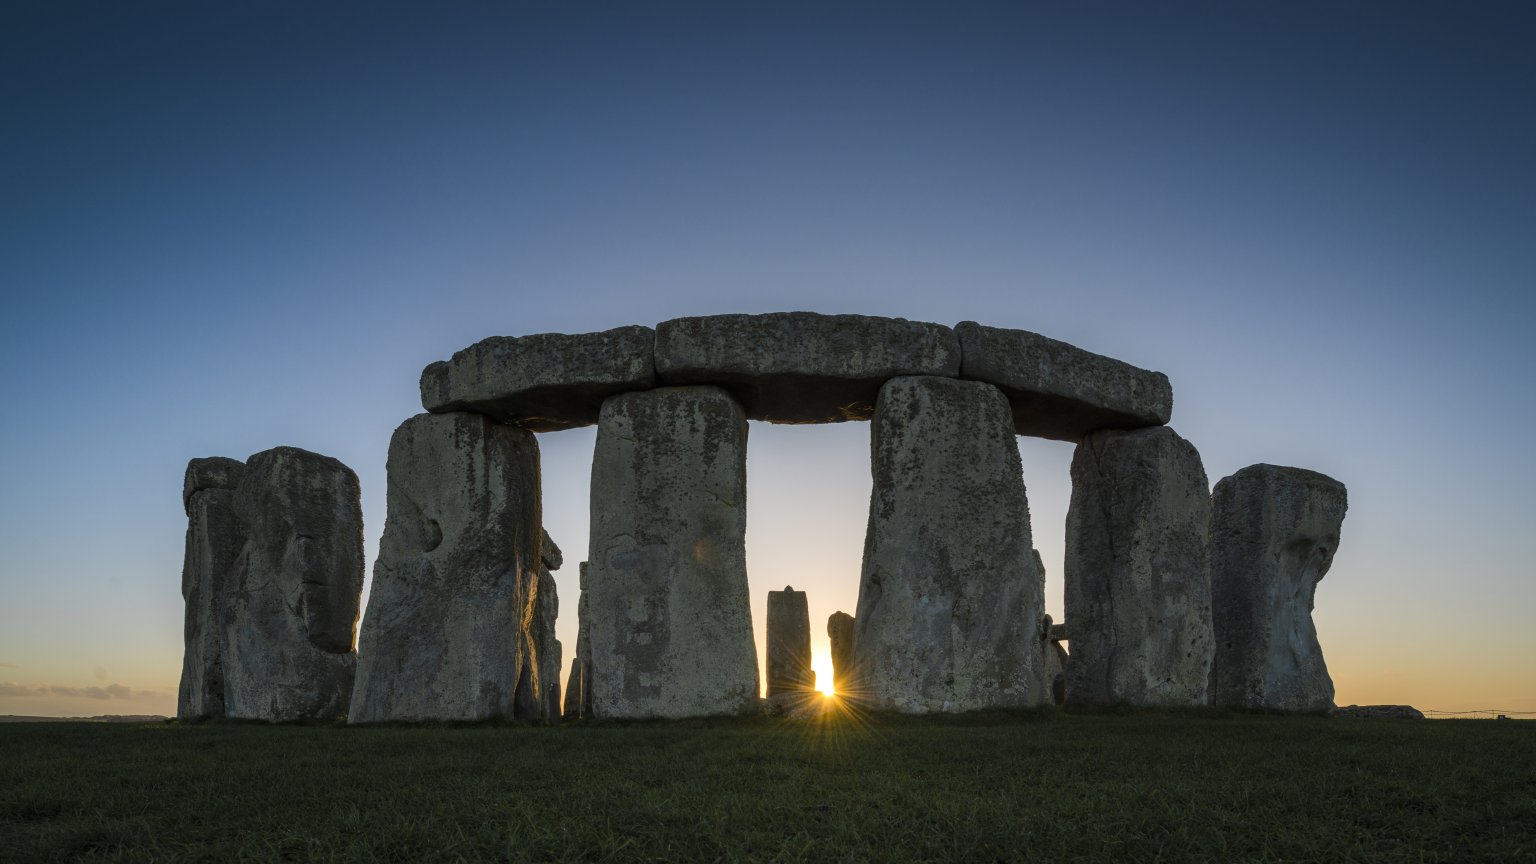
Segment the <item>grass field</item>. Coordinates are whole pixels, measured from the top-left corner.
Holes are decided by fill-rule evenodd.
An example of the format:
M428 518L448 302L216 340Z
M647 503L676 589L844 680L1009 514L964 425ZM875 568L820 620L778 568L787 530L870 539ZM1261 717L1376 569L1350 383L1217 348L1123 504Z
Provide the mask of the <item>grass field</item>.
M0 727L0 860L372 860L645 861L649 860L1192 861L1536 861L1536 722L1456 721L1365 721L1249 716L1079 716L1051 714L934 719L848 718L808 721L768 719L543 727L349 728L229 724L12 724Z

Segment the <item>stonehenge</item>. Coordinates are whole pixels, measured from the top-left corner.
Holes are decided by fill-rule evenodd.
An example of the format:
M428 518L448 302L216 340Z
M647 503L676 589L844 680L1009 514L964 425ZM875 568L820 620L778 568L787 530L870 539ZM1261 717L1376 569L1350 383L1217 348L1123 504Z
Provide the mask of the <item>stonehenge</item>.
M854 667L853 641L856 621L854 617L839 611L829 616L827 627L833 671L833 692L838 695L846 696L858 693L857 676Z
M1304 469L1256 464L1223 479L1215 486L1210 527L1212 603L1216 648L1211 678L1214 703L1225 707L1295 712L1326 712L1334 707L1334 687L1321 651L1312 617L1316 587L1332 565L1347 507L1345 485L1325 475Z
M184 656L178 716L376 722L666 718L737 714L757 709L762 686L770 697L814 688L806 592L769 591L766 682L759 680L745 554L747 421L793 424L870 421L872 486L856 613L828 618L835 693L868 709L926 713L1048 705L1218 705L1252 710L1327 711L1334 696L1311 618L1316 583L1329 569L1346 505L1344 486L1315 472L1255 464L1209 489L1198 451L1170 428L1173 400L1169 377L1024 330L854 315L785 312L691 317L588 333L489 337L423 369L419 385L423 413L404 421L388 446L386 519L360 635L357 609L364 576L358 478L338 461L286 446L238 459L192 459L185 473ZM586 561L580 563L574 647L556 641L558 547L543 530L538 435L596 424ZM1020 434L1075 443L1064 571L1069 629L1044 615L1043 581L1017 445Z
M724 389L708 386L662 387L610 397L602 406L593 458L589 558L585 592L591 675L587 681L593 716L607 718L679 717L741 713L756 704L760 686L751 622L745 552L747 420L741 407Z
M816 674L811 667L811 636L806 591L796 591L789 585L783 591L768 591L766 655L767 698L773 700L778 697L805 696L816 689Z
M1130 431L1103 430L1089 434L1077 445L1071 467L1072 493L1067 519L1065 559L1065 614L1074 635L1065 691L1072 702L1085 705L1197 706L1206 704L1213 649L1210 572L1206 537L1211 509L1208 482L1198 451L1166 425Z
M958 712L990 707L1032 707L1043 703L1048 691L1036 642L1043 609L1043 579L1033 554L1027 499L1009 405L999 390L985 383L927 376L894 377L881 388L872 429L872 491L854 638L855 665L859 668L860 698L872 707L909 713Z
M346 714L353 689L356 655L354 645L364 570L360 489L356 473L335 459L293 447L279 447L252 455L233 495L233 510L244 540L221 601L221 656L226 717L272 721L329 720Z
M541 694L527 692L538 678L532 632L542 569L538 446L533 434L474 413L420 414L402 423L392 437L387 465L387 513L360 643L357 681L348 716L351 723L436 720L457 721L536 716Z
M235 563L244 544L244 535L234 511L234 492L247 471L244 463L234 459L216 457L191 460L185 473L183 499L188 520L181 592L185 602L184 661L178 696L177 718L191 720L224 716L225 707L221 620L223 598L231 586Z

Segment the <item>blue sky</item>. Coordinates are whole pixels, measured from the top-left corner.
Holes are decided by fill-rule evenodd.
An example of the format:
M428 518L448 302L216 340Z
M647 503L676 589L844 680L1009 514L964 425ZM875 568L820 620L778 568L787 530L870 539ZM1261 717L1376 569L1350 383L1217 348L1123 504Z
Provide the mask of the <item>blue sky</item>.
M1171 375L1175 428L1201 450L1211 482L1257 461L1317 468L1349 484L1351 504L1336 565L1319 590L1317 619L1341 702L1411 702L1422 707L1536 709L1536 596L1532 520L1536 281L1536 16L1521 4L1040 4L457 4L129 4L13 3L0 10L0 149L0 487L0 713L170 713L180 660L181 473L187 458L297 445L341 458L361 475L370 561L384 520L384 463L390 431L419 408L419 369L487 335L588 331L696 314L804 309L1027 328ZM808 588L819 650L827 613L853 607L869 486L867 424L785 429L752 425L748 558L759 628L767 589ZM583 558L591 429L543 436L546 523L573 563ZM1021 439L1036 540L1049 569L1048 607L1057 614L1070 445ZM575 566L559 573L566 645L574 631Z

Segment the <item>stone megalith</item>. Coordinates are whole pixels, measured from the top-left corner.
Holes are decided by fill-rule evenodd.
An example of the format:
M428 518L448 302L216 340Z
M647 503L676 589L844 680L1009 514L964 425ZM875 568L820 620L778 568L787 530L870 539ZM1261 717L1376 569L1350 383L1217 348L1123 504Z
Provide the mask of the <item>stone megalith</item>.
M541 562L532 631L533 656L537 658L538 685L543 697L538 714L543 719L553 721L561 718L560 687L563 647L556 637L556 622L559 607L556 582L551 571L559 569L563 562L562 552L547 532L542 532Z
M853 645L856 621L853 617L844 612L838 611L829 616L827 627L833 671L833 694L846 697L855 694L857 690L857 679L854 667L854 656Z
M655 382L654 354L655 334L651 327L627 326L597 333L577 334L544 333L517 337L490 337L454 354L451 359L427 365L419 381L423 408L434 413L466 411L489 415L503 422L537 432L587 426L596 422L603 399L619 393L650 388Z
M1213 703L1226 707L1301 712L1322 712L1333 708L1334 688L1325 663L1312 618L1316 585L1331 567L1348 505L1345 484L1310 470L1261 464L1245 468L1219 482L1214 489L1211 528L1212 605L1216 647L1212 673Z
M1173 399L1170 381L1164 373L1149 371L1028 331L990 327L967 321L955 326L963 357L959 378L982 381L998 386L1009 399L1018 434L1076 442L1089 433L1105 428L1130 429L1169 423Z
M359 484L356 474L338 460L293 447L279 447L252 455L234 497L234 511L244 533L244 544L235 566L235 579L221 612L226 708L228 717L271 721L330 720L347 713L353 685L357 655L354 646L363 576L363 534Z
M541 509L538 447L533 434L473 413L417 414L398 426L391 441L388 458L387 514L359 648L359 666L349 723L438 720L465 721L513 717L519 681L537 678L528 650L541 565L539 558Z
M602 407L592 469L590 562L583 599L589 644L591 716L600 718L705 716L738 713L756 705L759 685L745 559L747 423L741 408L725 391L714 387L675 387L625 394L609 398Z
M1214 647L1210 603L1211 589L1207 537L1210 514L1209 486L1198 451L1167 426L1128 431L1106 430L1088 434L1076 448L1071 468L1072 494L1066 524L1064 607L1071 629L1071 657L1066 687L1068 702L1085 705L1191 706L1208 705L1208 682Z
M235 459L214 457L190 460L184 476L183 498L188 520L181 591L185 602L184 661L178 696L177 717L185 720L221 717L225 714L224 679L219 615L224 596L234 582L234 567L245 540L234 510L235 490L246 471L245 464Z
M863 315L827 315L809 312L784 312L751 315L735 314L681 318L663 322L656 327L655 366L658 383L669 386L710 384L725 387L740 403L750 419L778 423L824 423L869 419L882 384L892 377L908 375L958 376L961 363L960 346L953 329L937 324Z
M766 649L767 696L770 700L780 695L803 696L816 689L816 675L811 666L811 640L807 596L805 591L796 591L789 585L783 591L768 591Z
M1058 706L1066 704L1066 679L1069 657L1059 640L1054 638L1055 628L1050 615L1046 615L1043 620L1040 638L1040 646L1045 677L1052 702Z
M564 704L564 716L571 719L592 717L589 683L591 679L591 652L588 619L589 600L587 586L588 562L584 561L578 564L579 590L577 607L578 625L577 643L570 673L565 689Z
M1027 499L1009 406L1004 396L990 384L933 377L895 377L881 389L872 429L873 483L854 639L859 697L872 707L912 713L959 712L991 707L1029 707L1045 703L1047 695L1037 637L1043 611L1043 584L1033 556Z

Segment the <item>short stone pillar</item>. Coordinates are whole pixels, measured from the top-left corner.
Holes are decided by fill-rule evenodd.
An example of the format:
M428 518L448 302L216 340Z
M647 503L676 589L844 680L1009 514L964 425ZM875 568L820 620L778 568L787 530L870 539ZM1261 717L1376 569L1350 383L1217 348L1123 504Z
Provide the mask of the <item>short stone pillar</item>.
M1106 430L1089 434L1077 447L1071 467L1072 493L1066 526L1064 607L1071 629L1071 662L1067 666L1066 693L1069 703L1086 705L1198 706L1207 704L1213 644L1210 602L1211 589L1207 539L1210 510L1209 486L1198 451L1165 425L1131 431Z
M991 384L922 376L892 378L881 389L873 422L873 485L856 623L855 648L859 698L875 708L913 713L958 712L993 707L1032 707L1047 700L1038 635L1043 613L1043 582L1033 556L1027 500L1008 400Z
M357 475L338 460L293 447L279 447L251 456L234 498L234 509L246 539L235 567L235 580L223 609L223 660L227 717L273 721L330 720L347 713L353 687L356 659L354 645L364 571L362 517Z
M188 720L223 717L225 713L224 678L221 645L220 609L234 580L234 566L244 544L244 535L234 511L235 490L246 473L246 464L234 459L216 457L191 460L184 475L183 499L188 521L181 589L185 604L184 661L178 696L177 718Z
M600 718L704 716L739 713L756 705L759 685L745 558L747 421L739 404L722 389L708 386L662 388L610 397L601 408L592 474L590 559L585 596L591 666L590 687L592 716Z
M796 591L789 585L781 591L769 591L767 601L767 643L766 650L767 696L770 700L782 696L803 696L816 689L816 675L811 666L811 640L807 596L805 591Z
M857 688L853 648L856 620L845 612L838 611L829 616L827 626L833 670L833 690L835 695L846 696L856 694Z
M388 457L387 517L376 561L366 620L361 634L358 676L349 714L349 723L438 720L468 721L518 716L515 706L519 681L530 678L529 626L539 573L540 509L539 451L533 433L507 426L475 413L420 414L404 422L393 434Z
M585 718L591 716L591 703L589 683L591 679L591 654L589 628L589 605L587 585L588 562L584 561L579 564L578 631L576 648L565 690L563 707L565 719Z
M1224 707L1301 712L1322 712L1333 708L1334 687L1325 663L1312 618L1316 585L1331 568L1348 504L1345 485L1325 475L1308 470L1261 464L1245 468L1219 482L1214 489L1211 528L1212 591L1216 649L1212 675L1213 703Z

